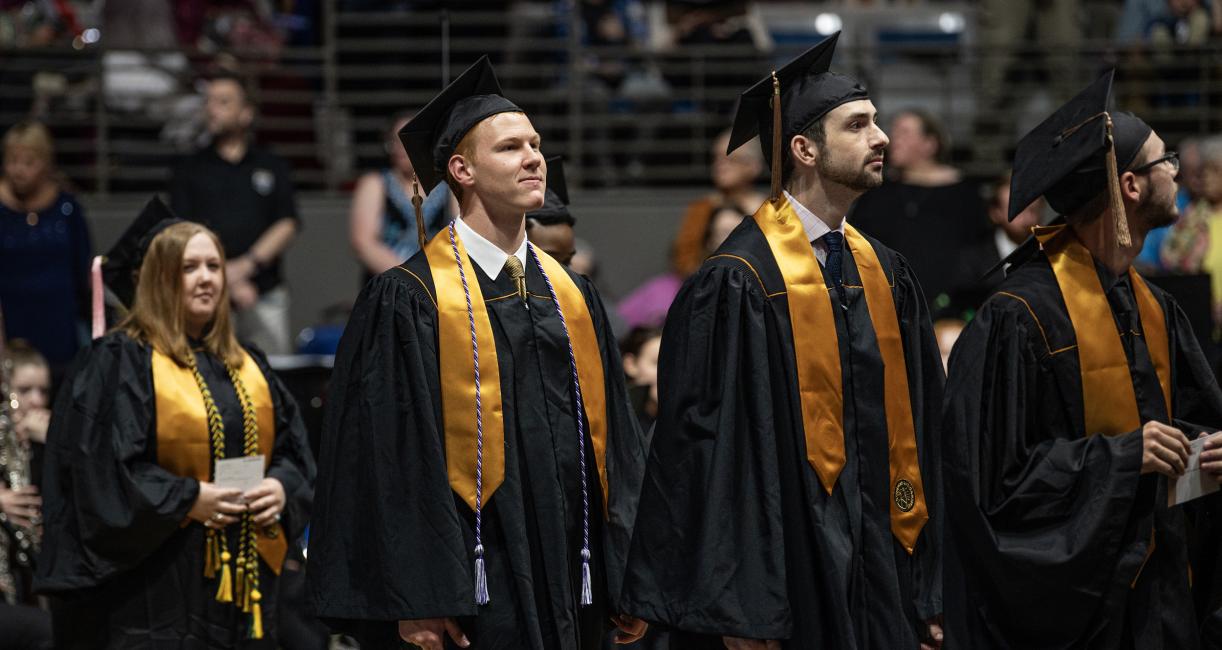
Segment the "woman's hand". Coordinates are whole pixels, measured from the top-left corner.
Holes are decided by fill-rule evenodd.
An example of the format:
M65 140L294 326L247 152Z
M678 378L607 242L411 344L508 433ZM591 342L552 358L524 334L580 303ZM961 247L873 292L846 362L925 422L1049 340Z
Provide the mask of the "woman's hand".
M223 528L238 521L239 516L246 511L246 506L240 500L242 496L240 490L233 488L221 488L211 482L199 481L199 494L187 517L191 519L197 521L210 528Z
M0 510L8 519L16 525L25 528L29 528L33 526L36 519L40 516L41 502L37 486L28 486L14 490L0 486Z
M269 477L264 479L260 484L243 495L248 511L253 515L253 522L256 526L263 527L271 525L277 521L286 504L286 495L281 482L277 479Z

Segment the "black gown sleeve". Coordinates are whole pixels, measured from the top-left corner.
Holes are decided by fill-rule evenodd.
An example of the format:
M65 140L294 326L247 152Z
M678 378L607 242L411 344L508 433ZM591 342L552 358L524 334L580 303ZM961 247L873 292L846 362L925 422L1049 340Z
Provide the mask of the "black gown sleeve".
M174 475L157 464L150 439L154 434L154 402L149 350L118 332L99 339L79 355L69 379L57 396L47 439L43 489L45 529L42 549L38 562L35 588L46 594L95 586L139 564L178 529L198 496L198 481Z
M1121 558L1127 522L1138 495L1142 450L1141 429L1113 436L1085 436L1071 418L1080 417L1081 409L1070 405L1082 397L1065 392L1051 371L1053 351L1047 349L1039 325L1018 299L999 294L986 303L959 339L951 357L944 412L944 456L948 535L954 535L956 548L969 551L956 571L983 585L998 585L988 603L1001 618L990 622L998 633L1018 646L1041 643L1048 638L1084 638L1083 627L1092 623L1082 612L1096 611L1114 581L1126 575ZM980 602L947 601L947 619L977 617ZM1048 584L1072 584L1075 588L1049 591L1041 587Z
M945 374L940 353L926 301L918 281L901 256L895 265L896 305L904 348L921 477L929 519L918 540L913 556L914 607L921 620L928 620L942 613L942 560L944 503L942 489L942 406Z
M473 575L452 490L448 482L441 429L435 306L419 282L397 267L371 280L360 295L341 340L331 381L328 411L325 418L307 566L308 590L316 612L334 627L355 635L368 647L398 647L397 620L475 615Z
M606 397L607 437L606 460L608 480L608 513L604 537L604 574L607 578L608 602L616 604L619 600L644 471L648 442L640 427L629 399L619 351L605 308L594 286L586 280L581 280L598 339L603 366Z
M270 367L265 357L260 351L249 350L267 380L275 412L275 437L271 461L266 472L266 476L278 479L285 491L286 502L281 521L289 540L295 540L300 536L309 520L309 515L313 500L313 485L316 471L314 457L309 447L307 433L296 401L279 377Z
M671 630L762 639L788 639L793 628L787 586L776 435L786 408L774 408L770 374L768 304L754 273L738 265L709 265L684 285L669 313L661 347L659 370L659 416L654 429L625 582L622 610Z

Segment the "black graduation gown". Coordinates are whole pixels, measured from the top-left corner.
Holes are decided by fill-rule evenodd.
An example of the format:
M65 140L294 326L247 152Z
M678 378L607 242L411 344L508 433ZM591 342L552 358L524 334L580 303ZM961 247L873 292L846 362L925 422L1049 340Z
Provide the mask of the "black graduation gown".
M476 606L473 586L474 511L452 491L447 478L439 385L438 336L469 336L468 330L438 333L431 272L422 252L398 268L393 268L368 282L349 321L337 355L323 435L318 495L307 568L308 589L317 613L337 629L355 635L365 648L399 647L396 620L455 616L475 649L541 649L600 648L621 580L645 457L645 443L628 401L619 355L600 299L588 279L569 273L585 297L597 333L607 389L607 462L610 520L602 517L602 494L587 434L586 447L594 605L580 608L582 505L569 352L557 312L532 254L525 267L530 309L526 308L506 272L493 282L473 264L490 318L500 370L506 451L504 483L487 500L481 516L490 604Z
M926 620L941 612L940 521L938 422L943 382L941 362L920 288L903 259L877 242L871 241L893 285L905 355L922 478L930 517L911 557L891 534L888 444L883 398L883 366L856 266L846 249L843 270L843 308L834 309L843 375L846 464L830 497L808 461L797 389L793 338L782 277L761 230L748 218L682 288L667 317L659 366L660 413L655 425L621 608L663 627L697 635L673 634L673 648L720 647L720 635L782 640L788 649L916 649Z
M946 619L948 644L958 648L1088 648L1193 649L1200 645L1189 583L1189 518L1200 518L1202 535L1211 527L1216 498L1202 499L1182 507L1166 508L1166 479L1158 474L1140 475L1143 447L1141 429L1118 435L1086 435L1080 369L1074 332L1052 268L1040 251L1010 274L959 338L951 358L944 417L947 509ZM1192 439L1208 425L1222 424L1222 395L1182 311L1169 295L1152 285L1151 290L1164 310L1171 354L1173 423ZM1129 281L1099 271L1127 354L1141 421L1168 421L1165 403L1143 336ZM1209 595L1211 576L1198 576L1198 588ZM1202 554L1212 564L1218 552L1216 545ZM1154 550L1143 566L1154 530Z
M260 560L265 640L258 642L246 640L249 618L230 603L215 602L217 580L203 577L206 528L197 522L182 525L199 492L197 479L174 475L157 465L156 414L150 348L116 331L97 340L79 355L66 386L58 393L49 431L43 493L46 529L35 581L36 590L54 596L53 613L57 647L90 648L220 648L275 647L276 575ZM296 403L259 352L249 351L267 379L275 412L275 442L267 476L279 479L288 499L281 522L290 541L300 535L308 518L314 465ZM243 445L243 412L222 362L200 351L196 359L224 421L226 456L241 456ZM227 527L230 549L236 549L238 526Z

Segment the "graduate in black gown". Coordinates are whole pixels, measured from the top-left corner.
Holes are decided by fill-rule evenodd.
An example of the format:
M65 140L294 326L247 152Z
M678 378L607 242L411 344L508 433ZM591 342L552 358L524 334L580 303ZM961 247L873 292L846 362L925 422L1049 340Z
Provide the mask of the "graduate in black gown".
M598 649L612 624L644 464L645 444L627 400L620 361L603 306L593 286L526 241L524 214L543 205L546 169L537 134L525 114L502 95L486 57L462 74L410 122L400 134L425 187L444 177L458 194L462 216L430 241L417 255L371 280L358 299L338 351L320 458L319 490L309 549L308 587L318 614L371 649L400 647L403 639L425 648ZM617 617L622 641L634 640L644 631L645 623Z
M773 162L772 199L741 224L683 287L667 317L659 366L659 407L625 581L622 609L671 631L675 648L896 649L940 646L939 432L938 423L943 381L941 361L920 287L904 259L843 221L854 198L881 183L883 151L887 143L865 89L854 79L827 71L836 39L834 35L743 94L730 146L734 148L758 134ZM779 83L779 124L773 125L773 83Z
M547 168L547 190L544 204L539 209L526 213L526 229L527 237L532 245L548 254L565 267L569 267L575 252L575 219L569 209L569 197L563 169L563 159L560 155L546 158Z
M1106 73L1019 142L1011 186L1010 219L1042 195L1062 217L1010 256L1012 270L959 338L950 360L944 420L947 510L946 617L948 646L971 648L1191 649L1218 645L1202 642L1199 625L1212 610L1217 549L1216 496L1168 508L1168 477L1183 473L1189 439L1222 425L1222 395L1182 311L1170 295L1147 283L1130 268L1148 231L1174 221L1177 161L1150 127L1130 113L1108 112L1112 72ZM1200 563L1189 555L1195 544L1201 544ZM1193 581L1201 599L1194 606ZM1216 471L1222 462L1202 466Z
M200 224L158 222L147 210L110 255L129 279L133 263L141 269L131 314L80 354L56 401L48 434L44 478L45 533L35 581L36 590L51 596L56 648L277 648L276 587L287 542L306 524L314 468L296 403L260 353L236 343L229 320L220 241ZM213 461L242 456L263 456L265 479L247 493L212 483Z

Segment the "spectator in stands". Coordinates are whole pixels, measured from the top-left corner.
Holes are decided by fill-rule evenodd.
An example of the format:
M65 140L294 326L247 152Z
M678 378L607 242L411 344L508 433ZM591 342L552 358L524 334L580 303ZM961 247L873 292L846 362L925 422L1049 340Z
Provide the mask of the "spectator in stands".
M1199 145L1202 169L1201 176L1201 195L1180 218L1163 241L1161 251L1162 266L1167 270L1184 273L1209 273L1212 277L1214 313L1215 325L1222 324L1222 136L1213 136L1202 141Z
M643 430L648 431L657 415L657 375L658 357L662 334L661 329L650 327L634 327L621 342L621 351L625 373L629 389L629 397Z
M1010 173L1006 172L993 181L991 189L991 198L987 206L987 219L993 235L978 242L960 254L960 270L955 274L949 307L953 307L951 312L944 311L935 316L965 317L964 310L974 311L1002 281L1004 274L1001 269L985 278L987 273L992 270L1031 235L1031 230L1042 223L1045 206L1043 198L1036 200L1012 220L1007 219L1010 193Z
M224 72L208 82L205 101L205 118L213 142L176 167L170 185L171 207L180 218L208 224L220 237L229 259L225 273L234 307L238 337L257 345L269 354L285 354L291 351L289 327L289 292L282 278L281 259L298 231L299 220L288 162L252 141L252 127L258 109L242 77Z
M712 147L710 173L713 189L706 195L689 203L672 247L669 271L648 280L619 303L618 312L628 326L660 327L668 309L682 282L696 270L707 256L717 248L746 215L752 214L766 200L755 184L766 165L758 141L751 141L727 156L726 152L730 135L728 129L715 139Z
M1125 47L1142 46L1166 47L1176 43L1202 43L1210 34L1222 32L1222 3L1213 3L1212 10L1206 8L1200 0L1125 0L1115 36L1117 43Z
M86 312L89 297L88 274L92 245L83 210L75 198L65 190L54 166L53 140L48 130L40 123L27 121L16 124L7 131L3 140L3 176L0 180L0 304L8 337L27 340L48 359L57 373L65 368L86 336L82 315Z
M1 399L13 400L10 412L11 438L4 443L14 445L14 456L0 453L0 522L28 529L38 528L41 523L41 499L38 486L41 476L41 463L49 416L50 371L45 358L21 338L9 342L7 352L10 395L4 395ZM0 601L9 600L16 603L33 605L37 602L31 590L34 549L22 546L21 539L9 537L6 544L0 543L0 563L7 563L7 571L0 570ZM4 630L5 619L0 614L0 630ZM0 536L10 531L0 530ZM7 647L0 641L0 648Z
M662 327L668 311L683 282L692 272L679 272L678 261L672 249L671 265L673 270L649 279L620 302L618 306L618 313L628 327ZM702 247L699 256L701 260L716 251L729 235L742 221L746 215L735 205L721 205L716 208L705 224L701 239Z
M1037 48L1048 53L1039 71L1049 82L1056 100L1069 98L1077 86L1071 63L1082 40L1081 0L1043 0L1039 2L1006 0L982 0L979 14L980 42L989 45L980 60L980 80L978 86L978 104L987 115L1007 105L1015 98L1009 90L1007 76L1020 64L1028 74L1033 64L1030 56L1020 56L1029 48Z
M964 179L959 171L947 163L950 146L946 131L938 120L924 110L908 109L897 113L888 127L890 143L886 153L889 179L884 185L865 194L853 209L849 219L856 227L873 236L905 257L918 277L933 312L949 302L949 293L956 285L963 252L991 236L978 184Z
M418 234L415 211L412 201L415 172L397 133L415 113L402 113L393 119L385 135L384 146L390 162L387 168L361 176L355 186L349 220L350 242L365 271L365 280L405 261L419 249ZM430 237L451 220L456 207L451 206L451 194L446 184L442 183L435 188L420 188L421 193L428 192L423 204L426 233Z
M714 141L711 152L711 178L713 190L706 195L688 204L675 241L674 255L675 271L684 278L696 270L707 255L705 236L709 222L715 212L723 206L730 206L743 215L753 214L766 198L755 186L766 165L757 139L726 155L730 135L728 130L721 133Z

